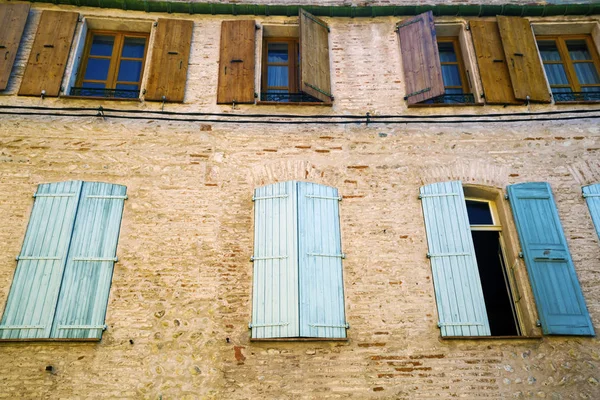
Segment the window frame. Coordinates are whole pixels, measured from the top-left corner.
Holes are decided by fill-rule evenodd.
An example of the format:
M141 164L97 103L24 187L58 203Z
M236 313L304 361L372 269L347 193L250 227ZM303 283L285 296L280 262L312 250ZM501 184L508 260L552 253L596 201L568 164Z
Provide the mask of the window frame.
M444 81L444 89L450 88L453 89L460 89L464 92L461 94L473 94L470 90L466 73L465 68L464 61L458 36L437 36L436 41L438 45L438 49L440 43L451 43L457 60L456 62L444 62L440 60L440 66L449 65L457 65L461 82L461 86L448 86ZM443 73L442 76L443 79Z
M299 76L298 76L300 67L298 63L300 59L299 54L299 37L264 37L262 43L262 51L261 84L261 93L267 93L269 88L281 89L288 89L288 94L295 93L299 93ZM269 65L283 66L283 63L268 63L268 47L270 43L286 43L288 46L288 63L285 65L288 69L288 85L285 87L271 87L267 86L268 82L268 69ZM285 102L276 102L279 103L287 103Z

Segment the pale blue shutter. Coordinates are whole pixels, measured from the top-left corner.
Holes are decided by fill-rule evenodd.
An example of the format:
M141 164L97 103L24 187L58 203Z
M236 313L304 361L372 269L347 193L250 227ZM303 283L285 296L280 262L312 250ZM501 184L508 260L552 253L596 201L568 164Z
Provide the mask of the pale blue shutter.
M298 216L300 311L300 336L305 337L336 338L346 338L346 325L343 289L341 237L340 233L339 206L340 197L336 188L305 182L298 182Z
M595 335L569 251L549 184L544 182L534 182L508 186L508 192L523 252L538 310L544 334L575 335Z
M73 237L68 256L51 336L57 338L100 338L102 334L113 271L126 191L126 186L97 182L84 182L79 207L73 232Z
M592 185L586 186L582 188L584 199L585 197L597 234L600 239L600 183Z
M295 182L290 181L256 188L253 200L255 212L254 222L255 228L253 266L253 307L251 328L253 338L299 337L298 318L298 277L296 187Z
M49 338L65 264L68 251L82 183L78 181L65 182L39 185L35 196L35 200L10 291L0 326L0 339Z
M440 327L442 336L490 336L490 331L473 243L462 185L459 181L432 184L421 187L420 191L429 251L428 256L430 258Z

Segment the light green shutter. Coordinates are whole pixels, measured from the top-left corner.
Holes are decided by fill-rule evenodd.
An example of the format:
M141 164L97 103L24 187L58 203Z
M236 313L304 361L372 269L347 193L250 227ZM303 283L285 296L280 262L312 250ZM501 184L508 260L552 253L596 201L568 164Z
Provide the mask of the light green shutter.
M433 281L438 311L439 324L442 336L490 336L490 331L469 222L461 181L441 182L421 187L420 191L429 251L428 256L431 262Z
M597 234L600 239L600 183L596 183L598 184L589 185L582 188L584 199L585 197Z
M65 182L39 185L35 197L33 208L11 288L0 326L0 339L49 338L69 245L82 183L78 181Z

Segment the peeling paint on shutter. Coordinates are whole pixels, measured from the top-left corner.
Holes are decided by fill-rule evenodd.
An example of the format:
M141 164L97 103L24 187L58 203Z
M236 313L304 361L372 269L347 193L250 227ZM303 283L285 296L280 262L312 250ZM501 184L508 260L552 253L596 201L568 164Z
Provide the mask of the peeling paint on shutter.
M326 103L331 103L333 99L330 77L330 61L328 40L329 34L329 29L325 22L317 18L311 14L301 9L300 12L300 53L301 61L300 65L301 73L301 85L302 91Z
M341 246L339 206L339 195L336 188L305 182L298 182L298 216L300 312L300 337L346 338L346 326L342 270L342 260L343 256Z
M27 19L30 8L30 4L26 3L16 3L12 4L0 4L0 92L6 89L9 77L15 60L19 45Z
M217 99L217 104L234 103L254 103L255 59L255 20L237 20L235 21L223 21L221 25L220 54Z
M82 185L80 181L64 182L38 185L35 200L10 291L0 327L0 339L49 338L68 250Z
M597 184L589 185L582 188L583 194L585 198L597 233L600 239L600 183Z
M439 324L442 336L490 336L490 330L472 238L462 185L460 181L443 182L422 186L420 191L429 251L428 256L431 262L433 281L438 311Z
M544 334L569 335L594 335L594 331L569 251L550 186L547 182L532 182L512 185L508 186L508 192L522 248L538 310Z

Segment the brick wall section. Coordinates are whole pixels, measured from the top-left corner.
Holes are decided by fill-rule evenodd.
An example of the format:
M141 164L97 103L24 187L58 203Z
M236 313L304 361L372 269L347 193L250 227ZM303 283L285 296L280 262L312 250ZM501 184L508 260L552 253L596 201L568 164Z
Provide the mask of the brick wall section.
M600 399L600 348L597 338L546 337L541 340L440 340L432 282L418 188L423 184L452 179L498 187L515 182L550 181L595 329L600 330L600 245L580 192L581 185L600 181L600 131L596 120L448 125L246 125L38 117L24 115L0 117L0 212L4 219L0 235L0 308L5 304L33 200L31 196L38 183L74 179L107 181L127 185L128 191L107 315L108 329L99 343L0 343L0 398L283 399L429 399L433 398L500 399L511 398ZM250 342L247 325L251 318L252 191L256 186L291 179L305 180L337 187L344 198L341 208L346 313L351 327L348 342ZM398 59L392 20L331 20L333 77L337 101L332 109L243 106L235 112L354 113L364 112L403 113L401 70L387 59ZM218 17L189 17L197 19L186 105L166 105L169 110L232 110L215 104ZM14 83L8 96L0 96L0 104L40 104L52 106L97 106L101 102L66 99L35 99L14 97ZM415 109L414 113L460 113L501 111L500 107ZM159 108L156 104L104 102L112 107ZM18 80L26 57L21 53L13 80ZM523 112L525 106L505 109ZM92 10L112 16L114 11Z

